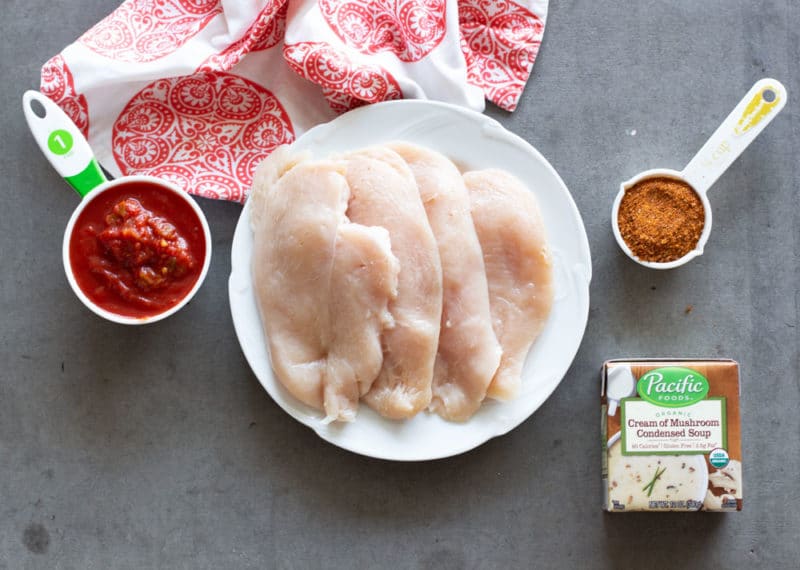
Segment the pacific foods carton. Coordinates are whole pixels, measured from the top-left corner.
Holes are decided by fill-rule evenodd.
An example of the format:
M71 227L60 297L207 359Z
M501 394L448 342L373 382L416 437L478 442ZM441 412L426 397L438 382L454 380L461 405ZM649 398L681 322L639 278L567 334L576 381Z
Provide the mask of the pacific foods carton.
M601 409L604 509L610 512L653 511L737 511L742 509L742 475L738 364L732 360L635 359L606 361L602 371Z

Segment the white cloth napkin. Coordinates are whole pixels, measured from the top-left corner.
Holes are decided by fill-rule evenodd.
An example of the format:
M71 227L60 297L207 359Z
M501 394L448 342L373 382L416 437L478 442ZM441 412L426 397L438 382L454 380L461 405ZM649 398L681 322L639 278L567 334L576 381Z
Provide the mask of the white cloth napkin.
M56 101L88 137L102 165L114 175L147 174L172 180L191 193L205 197L244 201L256 165L278 145L290 142L310 128L358 105L402 98L430 98L483 111L485 98L513 112L529 75L542 38L548 0L134 0L129 0L42 66L41 91Z

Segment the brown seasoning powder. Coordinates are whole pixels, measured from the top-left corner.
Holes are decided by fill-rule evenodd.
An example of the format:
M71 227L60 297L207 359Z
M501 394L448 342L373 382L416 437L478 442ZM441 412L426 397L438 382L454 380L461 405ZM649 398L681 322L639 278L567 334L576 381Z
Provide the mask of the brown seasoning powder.
M639 260L649 262L669 262L679 259L694 249L700 238L704 225L704 210L701 200L691 186L680 180L664 177L653 177L639 182L626 191L621 201L618 213L618 224L621 236L632 252Z

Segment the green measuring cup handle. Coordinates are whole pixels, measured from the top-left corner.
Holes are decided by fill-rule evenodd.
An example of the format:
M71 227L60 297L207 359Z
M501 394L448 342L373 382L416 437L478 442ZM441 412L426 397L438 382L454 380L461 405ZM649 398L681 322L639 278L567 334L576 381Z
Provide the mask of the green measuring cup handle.
M83 198L99 185L107 181L86 139L67 115L50 99L37 91L29 90L23 95L23 110L30 130L43 153L53 167L75 190ZM34 102L40 105L41 109L36 110Z

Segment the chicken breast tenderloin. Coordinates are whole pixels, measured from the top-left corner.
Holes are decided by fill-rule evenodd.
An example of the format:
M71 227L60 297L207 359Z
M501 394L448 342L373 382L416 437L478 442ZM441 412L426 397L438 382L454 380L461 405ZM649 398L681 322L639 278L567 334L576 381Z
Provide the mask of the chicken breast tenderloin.
M428 406L431 400L431 386L439 336L442 305L442 274L437 246L418 193L414 178L407 165L398 154L386 148L377 147L347 154L342 159L346 167L346 178L352 194L347 212L352 221L364 225L385 227L390 234L392 251L400 263L396 298L388 304L395 326L383 330L383 366L371 389L364 397L365 402L385 417L396 419L410 418Z
M396 294L398 262L391 252L388 232L381 228L369 228L348 223L345 212L350 194L341 164L328 161L298 163L283 149L279 149L259 166L254 178L251 222L254 230L253 281L269 345L272 364L278 378L291 394L305 404L324 411L328 420L354 420L361 392L369 389L383 362L380 338L382 330L392 319L386 307Z
M519 180L505 171L490 169L465 173L463 177L470 194L473 221L482 249L489 290L489 297L494 329L503 351L501 362L486 395L505 401L515 396L519 390L522 368L529 349L544 327L551 309L553 300L552 267L544 227L535 197Z
M405 143L395 143L389 146L402 157L411 169L437 244L442 267L443 301L440 336L433 377L431 410L451 421L465 421L479 409L500 362L502 352L492 327L487 280L481 248L470 213L470 198L460 172L449 159L435 151Z
M329 417L346 417L356 401L369 391L383 364L381 334L385 328L393 326L393 319L387 305L397 294L399 263L391 250L389 233L382 227L368 227L353 223L340 224L330 285L330 314L332 329L324 389L325 410Z

